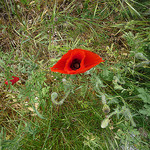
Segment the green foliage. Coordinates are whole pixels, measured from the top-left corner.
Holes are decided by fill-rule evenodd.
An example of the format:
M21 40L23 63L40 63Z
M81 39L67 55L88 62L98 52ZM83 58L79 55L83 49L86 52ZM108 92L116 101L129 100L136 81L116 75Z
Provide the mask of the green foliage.
M0 107L0 149L61 149L84 149L89 150L104 149L148 149L149 120L146 118L150 116L150 97L149 92L150 82L149 61L150 57L149 52L150 47L149 42L150 38L149 33L150 29L148 19L146 21L149 5L147 1L112 0L94 1L87 0L83 1L57 1L58 3L51 1L29 1L25 0L17 1L8 1L2 0L0 6L2 19L0 20L2 32L0 39L1 43L0 62L0 73L1 81L0 94L1 98ZM68 50L74 48L83 48L95 52L104 58L104 62L88 71L83 74L75 75L67 75L56 73L52 73L49 68L57 62ZM9 77L19 75L19 81L13 85L5 85L5 79L9 81ZM145 131L145 137L140 131L141 127Z
M139 112L147 116L150 116L150 100L149 102L150 98L150 94L148 93L149 91L147 89L139 88L137 89L139 93L138 96L139 97L141 98L144 103L144 108L139 110Z
M125 33L123 37L127 40L128 44L131 48L131 52L135 53L135 54L139 52L142 52L140 53L145 52L143 51L147 48L144 46L149 46L147 44L149 43L145 42L143 38L142 39L138 33L134 36L132 32L128 32L130 33Z
M140 146L140 141L141 143L140 135L139 131L136 131L138 130L132 127L126 122L125 123L125 124L122 123L119 125L121 129L118 130L116 134L116 138L120 139L121 145L125 145L122 147L126 147L139 148ZM133 147L133 143L137 143L134 145Z

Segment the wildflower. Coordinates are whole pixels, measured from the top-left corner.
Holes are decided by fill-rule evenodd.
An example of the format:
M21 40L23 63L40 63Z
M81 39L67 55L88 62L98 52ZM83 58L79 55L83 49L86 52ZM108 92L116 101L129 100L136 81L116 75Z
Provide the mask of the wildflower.
M16 83L18 80L19 82L19 77L15 76L12 76L13 79L9 81L12 82L12 85ZM8 85L8 81L6 81L5 84ZM6 79L5 78L5 80L6 80Z
M50 71L57 72L67 74L76 74L83 73L95 66L102 62L104 62L100 56L94 53L87 50L79 49L75 49L73 50L69 50L66 54L65 53L62 57L54 66L50 68L52 70Z

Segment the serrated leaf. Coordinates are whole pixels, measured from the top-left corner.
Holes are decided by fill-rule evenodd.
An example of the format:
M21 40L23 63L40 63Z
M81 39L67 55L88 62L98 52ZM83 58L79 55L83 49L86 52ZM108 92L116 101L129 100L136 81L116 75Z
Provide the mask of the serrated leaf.
M143 101L145 103L149 103L150 105L150 94L147 93L145 89L141 88L139 88L137 89L140 94L137 96L140 97Z
M150 105L144 105L144 109L140 109L139 111L142 115L143 114L147 116L150 116Z
M123 90L123 87L120 85L116 83L114 86L114 89L117 90Z
M108 81L112 81L113 79L113 73L110 71L106 69L104 71L103 69L102 76L103 78Z

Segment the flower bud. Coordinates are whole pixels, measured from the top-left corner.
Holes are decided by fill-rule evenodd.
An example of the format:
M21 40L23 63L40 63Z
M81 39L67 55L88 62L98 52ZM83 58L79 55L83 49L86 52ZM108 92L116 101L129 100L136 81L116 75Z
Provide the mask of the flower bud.
M101 128L106 128L108 125L110 121L109 118L105 118L102 122L101 124Z
M57 103L56 100L56 99L58 96L59 95L55 92L54 91L51 95L51 99L53 103Z
M67 81L64 77L62 80L63 83L66 83Z
M102 111L105 113L109 113L110 111L110 107L106 104L104 104Z

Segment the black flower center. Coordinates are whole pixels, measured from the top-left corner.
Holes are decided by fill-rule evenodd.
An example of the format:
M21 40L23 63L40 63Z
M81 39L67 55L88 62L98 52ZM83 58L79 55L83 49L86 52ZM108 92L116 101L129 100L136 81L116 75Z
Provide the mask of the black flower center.
M80 68L80 63L82 62L78 59L74 59L71 64L70 67L72 70L76 70Z

